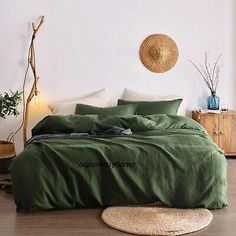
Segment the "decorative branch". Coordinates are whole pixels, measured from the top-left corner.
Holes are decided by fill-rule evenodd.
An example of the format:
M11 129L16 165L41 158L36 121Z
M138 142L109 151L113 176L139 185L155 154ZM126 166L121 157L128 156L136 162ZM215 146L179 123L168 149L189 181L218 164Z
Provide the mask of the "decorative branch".
M208 88L210 89L211 93L216 93L217 87L218 89L219 80L219 76L221 68L220 64L219 66L218 64L220 59L222 55L219 55L212 68L210 63L208 63L208 55L209 51L205 51L205 57L204 66L200 65L200 69L192 60L189 60L191 64L195 67L200 74Z
M23 124L23 139L25 145L27 141L27 134L28 118L29 104L34 96L38 94L37 84L39 79L38 75L37 77L36 64L36 58L34 46L34 41L38 32L40 28L44 22L44 16L41 16L40 21L40 22L37 27L35 27L35 23L32 23L32 28L33 32L29 48L28 59L28 64L31 67L34 79L34 82L32 87L25 104L24 105ZM25 83L26 77L25 75L24 86L22 87L25 87ZM26 76L28 71L28 66L27 65Z
M208 64L207 66L208 62L208 51L205 51L205 65L206 71L209 79L209 83L210 83L212 87L212 80L209 69L208 68Z
M222 55L219 55L215 63L214 62L213 73L212 72L213 79L215 75L215 71L217 67L219 61Z
M208 85L206 86L211 86L209 81L207 80L208 74L205 68L201 65L200 66L205 77L204 78L204 82Z
M32 87L26 102L25 111L24 119L23 132L23 137L24 145L26 144L27 140L27 132L28 120L29 106L30 102L34 96L36 87L35 88L35 84L37 84L39 77L38 77L36 81L36 83L34 83Z
M36 24L32 23L33 34L35 37L37 33L41 26L44 22L44 16L41 16L40 23L39 24L35 29L35 25Z

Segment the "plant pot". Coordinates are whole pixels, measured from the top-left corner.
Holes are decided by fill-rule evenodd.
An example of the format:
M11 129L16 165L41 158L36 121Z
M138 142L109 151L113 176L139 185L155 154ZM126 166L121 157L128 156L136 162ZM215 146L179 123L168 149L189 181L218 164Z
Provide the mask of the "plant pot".
M0 173L7 172L12 160L15 156L15 150L14 143L6 141L1 141L0 139Z

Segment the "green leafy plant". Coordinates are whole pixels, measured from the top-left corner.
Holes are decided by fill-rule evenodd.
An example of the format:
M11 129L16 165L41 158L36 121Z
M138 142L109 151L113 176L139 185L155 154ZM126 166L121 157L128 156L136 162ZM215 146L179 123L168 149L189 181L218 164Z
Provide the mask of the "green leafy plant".
M17 92L10 91L10 93L5 92L4 95L0 94L0 118L4 118L4 120L7 116L11 116L11 115L15 116L19 115L19 113L17 109L17 107L22 100L22 96L21 98L22 92L16 91Z

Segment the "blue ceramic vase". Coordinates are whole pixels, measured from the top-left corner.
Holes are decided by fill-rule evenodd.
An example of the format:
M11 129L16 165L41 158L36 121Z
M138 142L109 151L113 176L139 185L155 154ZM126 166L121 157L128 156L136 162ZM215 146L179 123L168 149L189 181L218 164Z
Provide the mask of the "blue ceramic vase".
M210 97L209 95L207 99L208 109L213 110L219 110L219 107L220 99L216 94L215 92L211 92L211 93Z

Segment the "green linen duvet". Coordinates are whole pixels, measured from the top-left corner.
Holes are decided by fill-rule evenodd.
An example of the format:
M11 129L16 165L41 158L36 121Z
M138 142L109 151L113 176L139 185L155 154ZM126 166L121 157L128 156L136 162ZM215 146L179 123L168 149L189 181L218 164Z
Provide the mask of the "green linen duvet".
M126 117L87 115L57 116L49 116L42 120L32 131L33 139L26 147L23 152L16 157L10 168L16 205L18 209L30 210L35 208L46 209L60 209L82 207L92 207L116 205L147 204L161 202L171 207L189 208L194 207L203 207L212 209L225 207L227 203L227 194L226 175L227 163L222 151L215 145L202 127L196 122L189 118L159 114L157 115L141 116L137 115ZM101 133L115 126L132 129L133 134L117 136L113 135L89 135L85 134L77 135L79 133ZM50 134L47 138L46 134Z

